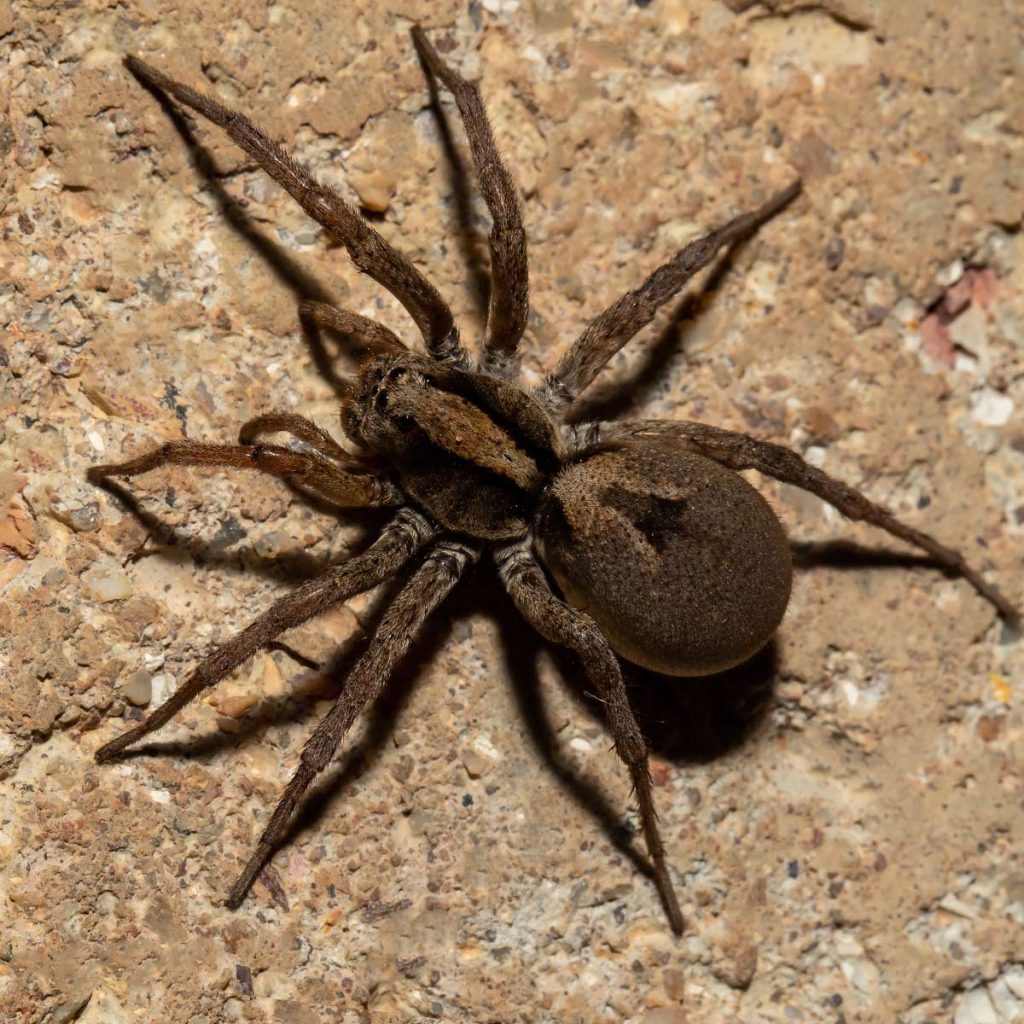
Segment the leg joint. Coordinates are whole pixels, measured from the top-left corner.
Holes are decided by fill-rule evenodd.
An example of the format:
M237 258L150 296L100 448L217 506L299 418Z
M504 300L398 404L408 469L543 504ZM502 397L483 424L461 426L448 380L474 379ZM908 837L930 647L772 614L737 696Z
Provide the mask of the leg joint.
M452 579L458 579L470 564L476 561L479 555L479 549L467 543L453 539L446 539L438 543L430 552L428 556L429 560L445 570Z
M425 515L413 508L407 506L400 509L387 528L387 532L395 534L407 544L410 550L414 550L420 547L437 534L437 528Z

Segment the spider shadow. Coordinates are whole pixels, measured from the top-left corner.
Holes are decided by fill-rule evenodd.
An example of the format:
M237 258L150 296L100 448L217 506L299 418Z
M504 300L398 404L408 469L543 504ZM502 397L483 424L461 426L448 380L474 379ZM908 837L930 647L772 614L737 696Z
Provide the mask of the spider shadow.
M277 848L289 845L307 831L313 829L334 803L344 800L346 789L375 766L388 748L396 726L425 668L436 661L460 623L466 621L473 610L470 597L476 586L470 580L470 585L459 589L443 606L436 618L431 619L432 628L424 630L411 645L387 683L379 698L363 715L366 725L363 736L329 767L310 789ZM344 680L363 648L342 652L329 663L325 673L338 680L339 692ZM374 618L394 596L393 592L377 601Z
M143 547L131 555L128 560L133 562L154 554L174 558L186 556L197 566L216 566L236 573L257 574L266 579L288 584L301 584L314 578L327 569L330 563L327 559L302 553L275 554L265 558L258 555L251 545L233 551L236 540L225 546L180 532L146 508L132 490L110 478L95 483L144 527L148 535ZM366 509L353 509L348 519L363 530L363 542L380 526L380 510ZM288 483L290 490L316 511L336 515L338 510ZM155 541L155 549L149 549L150 541Z
M274 641L266 649L283 651L300 667L299 671L320 677L319 684L310 692L300 694L290 692L271 698L261 697L252 709L235 722L229 731L212 731L180 740L153 740L129 748L118 755L119 761L145 756L178 756L186 759L207 757L238 748L262 737L272 726L300 722L313 718L316 703L321 700L332 700L339 696L346 677L366 645L366 636L357 635L342 643L325 665L318 665L291 649L286 641ZM389 581L374 598L368 614L375 620L386 603L393 597L400 580ZM417 650L415 643L410 654L414 657ZM399 679L402 667L394 676Z
M624 822L623 811L612 804L596 783L581 777L560 752L545 714L536 665L542 650L551 653L572 697L594 720L604 722L601 703L589 693L574 656L548 644L523 621L505 594L478 571L456 590L427 630L413 643L376 703L366 711L364 733L313 783L274 852L289 845L309 830L313 830L335 801L344 800L347 789L378 763L425 666L438 659L458 625L478 613L497 623L502 650L512 680L514 696L532 745L559 783L597 823L612 846L642 874L652 876L648 859L635 848L632 832ZM260 739L272 726L311 720L317 700L331 700L340 694L345 678L369 642L362 638L347 642L318 673L331 683L314 696L287 695L262 701L229 732L213 731L185 740L148 742L125 752L121 757L173 756L205 759ZM744 732L726 715L713 715L713 707L725 707L746 684L739 673L731 681L713 688L718 697L705 701L699 722L725 724L715 735L729 737L709 746L709 730L695 722L690 730L669 729L663 702L651 704L643 694L656 692L657 686L634 686L629 696L655 754L699 760L709 759L741 741ZM375 621L403 583L401 576L376 594L369 616ZM666 679L650 673L663 687Z
M842 540L820 541L796 541L790 540L794 570L805 571L815 568L828 568L840 571L852 571L874 569L925 569L938 572L948 579L964 579L953 568L928 555L881 548L867 547L852 541Z
M457 624L466 620L480 598L472 581L470 586L460 588L443 607L447 612L431 620L432 628L423 631L411 644L377 701L359 718L367 724L360 739L347 747L342 739L340 756L312 783L274 852L291 844L306 831L314 828L333 803L344 799L347 788L377 764L425 667L436 659L447 644ZM213 731L185 740L149 742L126 750L119 758L124 760L146 756L176 756L188 759L210 757L259 740L273 725L302 723L315 718L315 704L322 700L334 701L340 694L348 675L372 638L379 616L405 583L409 573L402 573L383 587L374 597L367 616L372 622L365 635L343 643L327 662L315 670L324 685L314 694L299 696L293 694L262 700L228 732ZM277 801L276 796L266 809L267 821ZM287 779L282 771L281 790Z
M876 568L923 568L940 571L950 579L962 578L952 569L931 556L882 548L867 547L855 542L843 540L821 541L794 541L790 540L794 569L805 570L817 567L825 567L843 570L852 570Z
M742 743L768 705L775 665L775 648L772 644L744 666L703 679L672 679L621 661L631 704L653 755L679 763L712 760ZM542 654L550 658L573 702L606 731L610 757L616 756L600 699L590 690L577 658L566 649L548 643L527 625L504 594L500 605L493 609L517 703L533 747L559 783L599 826L608 842L643 875L653 879L651 864L635 846L633 829L625 822L624 807L613 805L597 785L580 776L559 748L544 710L537 664Z
M225 221L295 296L296 304L309 300L333 305L331 293L284 248L261 232L245 210L245 201L236 199L221 183L225 175L210 152L197 138L186 115L158 88L140 78L135 78L155 99L185 145L193 171L199 176ZM468 268L468 284L473 307L481 317L486 315L490 290L490 277L487 260L472 208L474 191L469 173L456 145L448 119L441 105L437 85L424 65L435 120L452 190L458 246ZM333 356L324 341L324 334L309 318L299 315L299 326L317 371L338 397L344 399L350 393L350 382L336 370L337 355L353 355L349 345L342 344ZM325 236L335 244L334 238L325 230Z
M620 660L629 700L652 755L679 766L709 763L729 754L755 738L765 727L774 698L779 672L779 645L774 637L749 660L720 673L692 677L672 677ZM558 746L545 713L537 668L542 652L550 659L576 706L607 731L602 701L592 692L576 657L566 649L547 643L521 620L508 598L502 594L487 610L498 623L504 656L512 680L518 706L534 748L560 784L592 816L610 843L642 873L651 876L650 863L634 848L632 830L624 824L622 809L614 807L596 785L580 777ZM802 571L817 567L857 570L894 567L943 567L928 557L860 546L846 541L791 542L795 568Z
M331 293L284 248L261 232L244 208L245 200L238 200L227 191L222 182L225 175L210 152L197 138L186 115L158 88L140 78L135 79L153 96L185 145L190 164L213 199L223 219L248 246L259 256L278 279L294 294L297 304L306 299L333 305ZM299 318L300 327L317 371L341 399L349 393L348 381L337 372L334 358L328 350L320 333L304 318Z
M364 733L311 787L274 852L315 827L334 801L344 800L347 789L379 762L424 667L438 658L457 626L478 613L495 621L518 708L533 746L559 783L597 823L611 845L643 875L653 875L647 859L635 848L633 831L597 785L581 777L560 752L544 710L537 667L542 650L549 654L575 703L595 721L605 725L601 703L590 691L573 654L548 644L524 623L505 594L478 571L456 590L432 625L415 640L375 704L366 712ZM706 677L672 678L622 662L631 704L654 755L677 764L705 763L726 754L748 740L764 721L773 696L777 667L777 647L772 641L749 661L725 672ZM310 720L316 700L337 697L346 677L368 641L361 638L346 642L319 672L333 684L316 696L285 696L263 701L229 733L213 732L184 741L151 742L125 752L124 758L155 756L208 757L259 739L272 725ZM803 568L819 565L845 567L930 565L927 558L862 548L845 542L794 544L797 563ZM369 616L375 621L405 581L403 574L376 593Z

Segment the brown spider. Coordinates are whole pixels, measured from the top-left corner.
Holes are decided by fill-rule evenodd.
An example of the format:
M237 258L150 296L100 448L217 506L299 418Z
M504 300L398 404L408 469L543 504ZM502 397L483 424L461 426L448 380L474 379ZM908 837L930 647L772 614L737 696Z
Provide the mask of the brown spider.
M486 337L475 365L463 346L450 309L435 288L337 193L314 179L246 118L129 55L125 62L131 73L217 124L348 249L355 264L400 299L421 332L427 355L414 354L388 327L321 303L304 303L303 316L357 339L370 352L341 409L342 430L367 454L353 456L310 420L288 412L270 412L243 425L237 445L174 441L129 462L91 468L91 480L133 476L168 464L254 468L287 480L338 507L390 506L398 511L368 550L297 588L204 659L170 698L143 721L96 751L97 761L108 762L289 629L394 576L418 555L418 564L390 606L336 701L312 734L284 794L226 902L236 908L281 837L309 784L323 771L360 712L376 698L427 619L486 547L516 608L545 638L574 651L604 704L616 748L632 777L658 890L675 933L683 926L654 810L646 744L630 708L617 655L671 676L704 675L741 663L765 645L783 618L791 587L791 558L785 534L765 499L737 471L750 468L815 493L852 519L867 521L918 547L967 580L1009 620L1016 610L959 555L778 445L694 421L566 424L566 411L606 364L720 249L749 235L799 194L799 182L691 243L593 320L535 392L517 384L517 351L528 315L527 249L516 185L500 158L478 90L444 62L417 26L412 37L428 73L454 94L493 226L490 233L491 287ZM262 443L265 434L291 434L293 447Z

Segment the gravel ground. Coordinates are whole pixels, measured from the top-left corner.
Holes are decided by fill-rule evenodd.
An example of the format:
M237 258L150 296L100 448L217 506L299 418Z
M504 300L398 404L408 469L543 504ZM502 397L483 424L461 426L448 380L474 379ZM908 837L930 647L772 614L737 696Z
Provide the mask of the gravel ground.
M354 201L437 282L472 340L481 335L483 209L450 162L407 31L417 16L466 74L480 79L497 137L523 191L534 288L523 370L535 382L594 315L703 228L756 203L800 173L806 194L620 355L584 403L591 414L702 419L782 442L964 552L1019 603L1024 602L1024 90L1024 10L1008 2L511 0L176 4L0 1L0 211L0 674L0 1019L6 1022L522 1022L670 1024L782 1021L988 1024L1024 1020L1024 649L971 589L793 488L762 483L798 550L794 598L775 645L748 667L702 681L631 673L632 696L654 749L657 804L689 927L673 939L651 885L637 869L636 804L577 666L530 637L483 567L454 596L324 781L270 868L237 913L221 904L340 674L372 625L385 594L357 600L287 637L182 715L140 756L100 768L91 753L170 692L203 654L290 587L367 542L380 517L337 518L256 475L166 470L133 481L134 508L86 484L85 469L182 436L231 442L241 421L270 408L296 409L337 428L332 372L351 368L343 352L318 362L298 327L297 299L321 294L413 334L397 302L354 271L345 253L215 132L174 119L120 67L131 50L248 112ZM444 101L458 153L464 138Z

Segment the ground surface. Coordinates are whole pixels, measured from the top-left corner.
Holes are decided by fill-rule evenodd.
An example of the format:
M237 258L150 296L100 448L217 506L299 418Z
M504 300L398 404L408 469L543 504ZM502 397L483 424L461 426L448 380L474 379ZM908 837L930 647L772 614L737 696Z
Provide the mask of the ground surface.
M490 0L469 3L0 3L3 183L0 270L0 1017L5 1021L515 1022L1007 1021L1024 1019L1024 652L967 585L896 557L900 547L789 488L764 485L801 548L793 601L774 651L726 679L678 681L635 675L633 693L656 752L657 801L689 928L679 942L669 934L654 892L628 858L636 810L594 705L580 694L579 669L532 641L482 571L457 595L401 673L390 700L352 742L270 871L236 914L219 905L336 684L309 666L360 645L377 601L357 600L263 656L184 715L145 756L98 768L91 752L173 689L206 650L319 566L346 555L379 520L344 525L257 476L165 471L133 482L137 514L85 483L85 468L182 435L230 442L240 421L274 407L297 408L334 430L337 400L298 329L296 299L319 292L413 334L397 304L354 272L344 253L217 135L199 126L200 155L119 62L131 50L245 109L354 200L430 274L460 313L466 337L480 336L479 242L460 241L458 202L407 27L419 15L469 76L480 77L499 141L523 188L534 283L524 370L534 380L590 318L698 231L802 174L806 195L742 250L703 298L664 318L618 359L587 405L593 414L707 419L783 442L964 551L1019 602L1024 601L1024 177L1023 11L999 0L765 2ZM850 558L826 544L843 538L875 554Z

